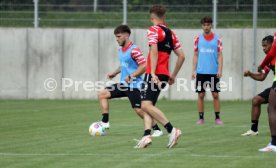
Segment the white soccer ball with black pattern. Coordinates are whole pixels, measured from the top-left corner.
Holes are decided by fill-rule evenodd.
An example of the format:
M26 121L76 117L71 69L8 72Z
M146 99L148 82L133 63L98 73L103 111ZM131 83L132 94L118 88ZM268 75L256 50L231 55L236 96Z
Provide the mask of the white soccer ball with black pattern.
M101 136L105 135L105 130L100 123L101 122L96 122L92 123L89 127L89 134L93 136Z

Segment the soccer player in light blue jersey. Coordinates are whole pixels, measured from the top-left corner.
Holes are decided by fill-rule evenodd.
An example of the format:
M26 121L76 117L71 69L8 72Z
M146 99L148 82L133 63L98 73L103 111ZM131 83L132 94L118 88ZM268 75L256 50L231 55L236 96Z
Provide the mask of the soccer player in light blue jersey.
M119 57L120 66L113 71L107 74L107 77L110 79L114 78L116 75L120 74L120 81L117 83L105 88L105 89L100 91L98 95L102 116L101 125L105 128L110 128L109 119L109 105L108 100L110 99L124 97L128 97L132 107L137 114L142 118L144 118L145 112L141 108L141 101L140 90L143 80L141 76L146 70L146 61L140 49L129 39L131 32L130 28L126 25L120 25L114 30L114 34L118 43L121 47L119 50ZM161 136L163 133L156 123L157 122L153 122L152 130L154 130L151 136L156 137Z
M201 19L201 23L203 31L200 35L196 37L195 41L193 61L192 79L196 79L196 91L198 94L198 105L199 119L196 124L202 125L205 122L204 117L204 102L205 92L208 85L212 93L213 101L215 116L215 123L219 125L223 123L220 118L220 103L219 96L220 88L219 84L222 73L223 62L222 49L222 42L218 35L213 33L211 30L212 26L212 22L213 22L211 17L207 16Z

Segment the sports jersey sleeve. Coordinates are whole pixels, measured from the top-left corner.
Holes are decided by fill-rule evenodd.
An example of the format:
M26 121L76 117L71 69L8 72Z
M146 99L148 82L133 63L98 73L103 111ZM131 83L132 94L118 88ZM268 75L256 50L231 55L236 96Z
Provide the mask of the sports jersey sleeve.
M149 45L157 44L158 42L158 27L156 26L151 26L148 30L147 32L148 42Z
M218 42L218 53L221 52L222 52L222 42L221 37L219 37Z
M194 52L198 52L198 46L199 36L197 36L194 41Z
M269 66L266 65L263 70L264 73L267 74L268 74L270 70Z
M136 61L138 65L145 63L146 61L143 55L143 54L139 48L133 48L131 52L131 57Z
M276 31L274 34L274 41L272 46L270 50L261 64L260 67L263 68L267 65L272 61L275 56L276 58L276 41L275 43L276 37Z
M181 45L178 38L174 32L172 32L173 40L174 50L180 49L181 47Z
M274 44L270 50L261 64L260 67L263 68L269 63L273 60L272 59L276 56L276 45L274 42Z

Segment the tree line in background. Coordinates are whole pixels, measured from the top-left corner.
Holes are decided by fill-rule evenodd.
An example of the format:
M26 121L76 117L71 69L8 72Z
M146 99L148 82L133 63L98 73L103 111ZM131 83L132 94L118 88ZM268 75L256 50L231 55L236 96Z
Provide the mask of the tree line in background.
M39 0L40 7L46 10L61 10L72 11L91 10L93 7L95 1L97 2L97 11L107 11L116 9L120 10L123 4L122 5L123 0L43 0ZM213 0L128 0L128 6L129 10L138 11L147 11L150 5L155 4L163 4L168 6L168 10L173 7L173 10L184 11L202 11L206 10L207 11L212 10L212 4ZM219 10L228 11L247 11L252 9L253 0L218 0L218 6ZM1 8L12 10L13 9L19 10L23 10L27 8L27 3L31 7L33 3L33 0L0 0ZM258 2L260 6L258 10L271 11L275 11L275 5L275 0L259 0Z

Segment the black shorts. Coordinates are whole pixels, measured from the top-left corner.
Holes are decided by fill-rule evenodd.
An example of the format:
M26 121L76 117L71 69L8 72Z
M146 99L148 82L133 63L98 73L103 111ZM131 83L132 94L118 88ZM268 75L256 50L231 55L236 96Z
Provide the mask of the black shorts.
M196 77L196 92L205 92L208 85L210 87L210 91L213 92L220 92L220 79L216 77L218 76L214 74L197 74Z
M268 88L266 89L262 92L257 95L261 97L265 100L264 104L268 103L269 97L270 92L271 88Z
M273 90L276 91L276 81L274 81L272 87Z
M146 74L144 78L144 82L142 83L141 92L141 100L144 101L152 101L153 105L155 105L158 99L158 97L162 89L166 86L169 79L169 76L165 75L161 75L157 74L158 77L160 81L160 86L157 85L153 82L151 74Z
M128 97L129 101L131 102L132 108L140 108L141 106L141 98L140 94L141 94L139 89L137 88L131 88L124 85L120 83L117 83L107 87L105 88L110 92L111 96L110 99L116 98L127 97Z

